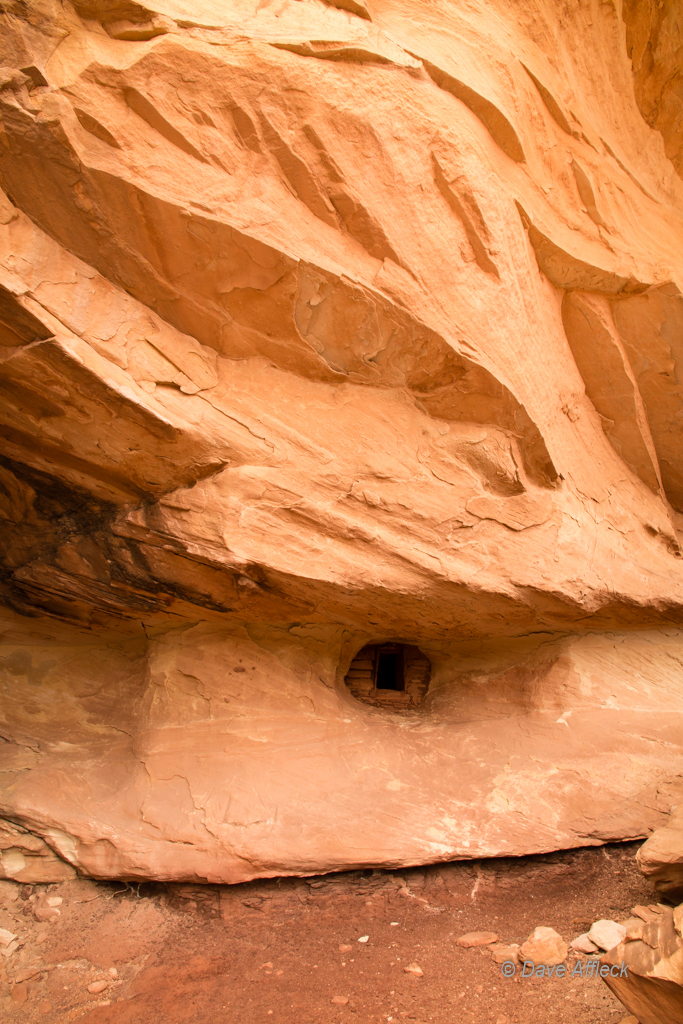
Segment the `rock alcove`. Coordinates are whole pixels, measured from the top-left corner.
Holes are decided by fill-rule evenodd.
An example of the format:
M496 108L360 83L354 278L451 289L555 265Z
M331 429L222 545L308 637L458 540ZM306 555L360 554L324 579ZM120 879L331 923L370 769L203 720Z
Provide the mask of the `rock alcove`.
M436 3L425 0L233 0L34 0L0 6L0 693L0 873L23 884L71 876L231 883L263 876L521 855L646 836L682 800L683 716L683 191L679 121L668 19L651 0ZM338 677L353 655L345 689Z
M417 646L395 642L365 645L355 656L345 677L345 684L356 699L371 706L393 711L409 711L421 705L430 686L431 662Z

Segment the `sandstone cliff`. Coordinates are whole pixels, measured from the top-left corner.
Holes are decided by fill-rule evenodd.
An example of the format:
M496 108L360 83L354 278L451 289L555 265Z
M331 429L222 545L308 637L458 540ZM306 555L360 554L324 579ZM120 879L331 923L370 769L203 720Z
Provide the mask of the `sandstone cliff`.
M3 652L1 815L9 822L2 863L8 878L75 869L94 876L234 881L259 875L533 852L648 835L681 795L683 742L683 187L675 79L678 8L605 2L393 0L162 0L146 8L129 0L3 4L0 87L0 377ZM363 703L344 681L360 651L367 651L367 688L409 695ZM430 682L415 700L396 666L416 648ZM384 648L398 659L385 679L380 661Z

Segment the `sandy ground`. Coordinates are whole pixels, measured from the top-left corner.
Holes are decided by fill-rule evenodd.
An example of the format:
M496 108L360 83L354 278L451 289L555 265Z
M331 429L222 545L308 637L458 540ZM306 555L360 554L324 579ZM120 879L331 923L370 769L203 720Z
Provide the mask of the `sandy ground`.
M55 1024L76 1020L92 1024L337 1024L348 1021L460 1024L617 1024L629 1015L601 981L570 975L581 956L570 954L565 978L505 978L487 950L459 948L454 941L463 933L476 930L496 931L501 940L523 942L536 925L552 926L568 941L600 918L626 919L633 904L654 902L654 894L635 868L636 843L629 843L535 857L459 863L399 871L363 871L303 879L274 879L230 887L105 883L82 879L48 887L0 883L0 926L17 934L24 944L0 965L0 1018L10 1024ZM61 897L60 915L50 924L35 920L35 908ZM422 978L405 973L404 967L416 963L423 971Z

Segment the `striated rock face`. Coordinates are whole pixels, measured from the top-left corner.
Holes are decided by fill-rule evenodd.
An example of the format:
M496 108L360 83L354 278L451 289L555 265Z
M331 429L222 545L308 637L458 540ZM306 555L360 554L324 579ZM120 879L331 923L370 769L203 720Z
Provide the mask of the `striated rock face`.
M663 93L677 13L662 16L645 64L632 42L651 35L635 6L531 0L460 5L432 0L160 0L148 8L128 0L3 4L0 85L0 502L2 559L2 840L5 877L76 870L93 876L233 881L264 875L526 853L648 835L681 796L683 744L683 184L670 115L651 117L641 97Z

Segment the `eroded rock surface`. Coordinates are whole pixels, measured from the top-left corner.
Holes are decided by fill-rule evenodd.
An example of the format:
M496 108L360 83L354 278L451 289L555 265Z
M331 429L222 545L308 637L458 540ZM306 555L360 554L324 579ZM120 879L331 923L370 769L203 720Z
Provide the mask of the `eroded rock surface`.
M665 130L640 113L642 86L665 74L656 46L647 72L632 56L633 20L598 0L567 9L553 0L460 5L392 0L198 0L39 2L3 7L0 87L0 386L3 639L2 814L25 845L3 870L7 877L60 860L92 876L227 881L270 875L534 852L649 835L683 792L683 576L680 541L683 510L683 184ZM403 658L391 672L370 651Z
M669 899L676 900L683 899L683 808L679 806L674 811L668 821L654 832L638 851L637 858L639 868L652 883L657 891Z
M627 47L633 63L635 91L639 107L647 122L661 132L664 139L667 156L672 160L680 175L683 171L683 139L680 128L683 111L683 12L677 0L624 0L623 15L627 28Z
M601 962L610 965L610 971L603 980L615 994L642 1024L677 1024L683 1011L683 905L672 909L661 905L649 908L650 912L638 931L633 930L626 936L626 940L608 952Z

